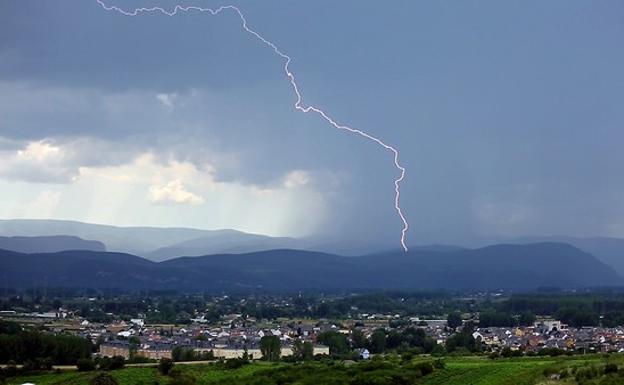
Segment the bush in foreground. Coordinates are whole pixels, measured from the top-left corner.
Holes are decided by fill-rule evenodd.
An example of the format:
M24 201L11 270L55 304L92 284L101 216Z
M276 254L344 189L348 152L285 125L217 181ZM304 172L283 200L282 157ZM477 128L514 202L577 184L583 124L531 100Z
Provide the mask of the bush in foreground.
M161 358L161 359L158 366L158 370L160 374L165 375L165 376L169 374L171 370L174 366L174 363L172 359L166 358Z
M124 357L120 356L115 356L111 358L107 357L103 357L99 360L98 365L100 370L105 370L105 371L121 369L125 368L125 361Z
M104 372L100 372L90 381L90 385L118 385L117 381L109 374Z
M78 371L82 372L86 372L95 370L96 366L95 362L91 359L79 359L77 363L77 367Z

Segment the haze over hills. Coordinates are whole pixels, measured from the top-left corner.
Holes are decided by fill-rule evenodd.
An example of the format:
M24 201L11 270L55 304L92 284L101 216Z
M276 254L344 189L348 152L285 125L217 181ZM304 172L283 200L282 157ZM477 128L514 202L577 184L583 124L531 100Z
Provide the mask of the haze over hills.
M343 241L329 241L325 239L314 237L300 239L251 234L233 230L205 230L185 228L131 227L121 227L60 220L0 220L0 236L50 237L0 243L0 248L21 252L52 252L75 249L82 249L100 251L106 250L137 255L155 261L161 261L183 256L199 256L219 254L236 254L278 249L292 249L313 251L346 256L354 256L381 253L392 253L393 249L386 245L359 243ZM615 268L618 273L624 276L624 239L601 237L583 238L560 236L526 237L491 241L487 243L481 242L481 246L496 243L524 244L546 242L567 243L593 255L602 262ZM427 246L410 246L412 252L426 251L455 251L462 250L462 246L446 245L429 245ZM101 244L91 243L73 238L58 236L69 236L92 240Z
M539 242L555 242L566 243L592 254L604 263L613 267L619 274L624 276L624 239L608 237L594 237L584 238L564 236L545 236L541 237L525 237L512 240L511 243L525 244Z
M74 221L48 220L0 220L0 236L46 236L67 235L97 240L105 244L107 250L111 251L134 254L149 258L153 256L156 260L160 260L185 255L204 255L213 253L253 251L284 247L288 247L289 238L273 238L269 236L250 234L234 230L205 230L185 228L133 227L123 227L85 223Z
M69 250L79 250L102 251L106 251L106 247L102 242L90 240L86 240L73 236L59 235L57 236L48 236L30 237L18 236L6 237L0 236L0 249L9 250L24 253L51 253Z
M85 223L76 221L19 219L17 220L0 220L0 236L51 236L64 235L97 240L105 244L107 250L138 255L154 261L161 261L182 256L196 256L229 253L242 253L285 248L318 251L351 256L383 251L388 248L381 245L365 244L349 242L330 241L314 237L299 239L284 237L273 237L226 229L222 230L206 230L187 228L125 227ZM75 249L69 245L66 249ZM5 249L14 250L9 247Z
M148 259L155 261L162 261L181 256L194 256L221 253L230 253L234 254L251 252L281 248L295 248L303 243L296 239L284 237L271 237L260 235L226 231L220 232L216 231L208 236L188 240L155 250L144 255Z
M344 257L331 254L297 250L273 250L242 254L223 254L200 257L182 257L158 263L128 254L84 251L72 251L48 254L24 254L0 250L0 270L7 285L13 287L28 287L45 282L47 286L137 289L173 289L185 291L260 290L290 291L294 290L399 289L443 288L454 289L534 289L541 286L574 287L623 285L624 281L615 271L589 254L568 245L551 243L525 245L498 245L472 250L419 251L375 254L359 257Z

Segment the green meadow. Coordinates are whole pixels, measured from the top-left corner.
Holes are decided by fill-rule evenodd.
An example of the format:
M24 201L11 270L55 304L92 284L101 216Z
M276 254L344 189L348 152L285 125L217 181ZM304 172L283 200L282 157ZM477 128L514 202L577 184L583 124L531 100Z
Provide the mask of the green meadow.
M255 362L236 369L227 369L215 364L189 365L177 365L178 371L184 375L178 378L160 375L156 368L136 367L122 369L109 372L120 385L151 385L186 384L209 385L215 384L274 385L321 385L325 384L346 385L496 385L593 385L624 384L624 376L619 368L624 368L624 357L617 355L604 356L566 357L559 358L537 357L491 360L484 357L447 357L443 359L444 366L439 365L430 373L422 373L422 362L435 362L421 358L407 362L391 358L358 363L316 362L299 364ZM62 371L21 376L7 379L7 384L12 385L31 383L38 385L88 385L97 372ZM604 373L607 363L617 369L611 373Z

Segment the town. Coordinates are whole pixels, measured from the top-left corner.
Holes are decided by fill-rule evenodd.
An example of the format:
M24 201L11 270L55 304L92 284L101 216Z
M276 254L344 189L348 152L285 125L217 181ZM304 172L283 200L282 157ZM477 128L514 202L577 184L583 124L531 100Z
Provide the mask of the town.
M624 325L604 325L604 315L598 315L598 323L591 321L571 326L551 314L525 315L497 320L492 310L480 310L491 305L492 297L501 305L518 299L513 296L502 299L499 294L474 293L460 297L445 293L414 293L391 294L369 294L314 296L309 297L281 295L258 298L254 296L212 296L200 307L177 311L164 305L172 300L179 305L202 303L194 297L165 295L152 305L146 305L141 297L127 294L108 297L70 297L62 304L58 298L48 301L33 297L10 297L2 302L1 319L53 334L78 336L93 343L95 356L120 356L127 360L138 362L166 358L181 361L228 359L246 357L253 359L262 359L261 342L264 337L271 336L279 340L281 357L286 359L297 350L296 344L309 344L311 357L330 357L367 360L371 355L394 351L420 354L473 353L508 356L519 355L624 352ZM358 305L374 310L380 303L391 311L363 312ZM162 311L172 313L171 322L162 317ZM465 311L443 312L452 305ZM409 313L420 308L425 314Z

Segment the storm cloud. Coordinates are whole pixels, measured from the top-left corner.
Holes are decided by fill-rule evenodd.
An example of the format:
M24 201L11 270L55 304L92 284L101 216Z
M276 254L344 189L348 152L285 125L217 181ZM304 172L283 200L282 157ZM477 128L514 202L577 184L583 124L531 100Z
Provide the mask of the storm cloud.
M336 130L320 119L293 110L294 97L278 57L242 31L235 15L226 13L216 16L189 13L172 18L152 14L131 18L103 11L95 1L42 2L5 0L0 6L0 159L1 217L48 217L110 223L238 229L275 235L321 236L397 247L401 224L393 208L393 180L398 176L390 153L363 139ZM410 222L409 244L440 242L469 244L484 237L563 234L624 236L624 181L621 175L624 114L624 56L621 47L623 5L618 2L569 1L508 3L486 2L460 4L399 2L384 6L373 2L239 2L251 25L293 57L292 70L297 74L306 103L323 107L341 122L366 130L398 147L408 172L401 201ZM158 2L108 2L127 8ZM216 2L204 1L201 6L216 6Z

